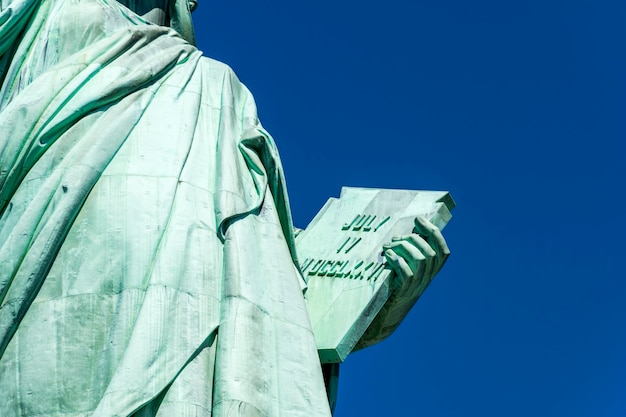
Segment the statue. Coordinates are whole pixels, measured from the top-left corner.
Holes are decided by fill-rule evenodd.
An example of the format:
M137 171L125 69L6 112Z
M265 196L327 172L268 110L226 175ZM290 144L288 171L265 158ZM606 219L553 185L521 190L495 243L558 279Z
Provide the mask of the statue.
M280 160L273 140L259 123L252 96L226 65L204 57L195 47L188 0L1 0L0 13L0 416L17 416L216 416L329 416L331 410L303 294L304 283L296 255L292 224ZM416 299L415 283L430 282L449 254L439 229L420 217L415 222L421 237L412 233L386 246L385 257L396 272L396 299Z

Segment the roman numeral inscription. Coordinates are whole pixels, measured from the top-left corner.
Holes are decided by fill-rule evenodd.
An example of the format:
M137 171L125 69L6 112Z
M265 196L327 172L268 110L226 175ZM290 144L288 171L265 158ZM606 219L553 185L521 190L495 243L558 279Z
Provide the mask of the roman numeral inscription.
M301 270L303 274L311 276L358 279L376 280L380 275L387 264L386 262L379 262L359 260L329 260L323 259L307 258L302 264Z
M340 259L346 255L350 256L352 251L362 242L364 237L363 233L375 233L392 218L389 216L380 216L373 214L358 214L349 222L344 223L339 230L346 236L336 250L337 259L325 259L307 258L301 265L302 274L312 276L357 279L376 280L382 273L387 263L354 259Z

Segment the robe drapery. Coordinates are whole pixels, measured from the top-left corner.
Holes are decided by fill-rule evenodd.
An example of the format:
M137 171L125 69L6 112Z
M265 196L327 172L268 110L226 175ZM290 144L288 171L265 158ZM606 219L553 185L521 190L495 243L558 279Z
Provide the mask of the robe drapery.
M149 24L113 0L0 0L0 325L0 416L39 416L330 416L317 352L302 293L294 249L291 221L280 160L274 142L258 122L253 97L226 65L204 57L170 29Z

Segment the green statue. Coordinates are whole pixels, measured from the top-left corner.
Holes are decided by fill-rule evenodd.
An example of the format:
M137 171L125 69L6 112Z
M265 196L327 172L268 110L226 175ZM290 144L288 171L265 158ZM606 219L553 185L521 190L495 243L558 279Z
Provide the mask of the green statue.
M282 168L274 141L259 122L252 96L226 65L204 57L195 47L190 10L196 2L165 0L0 0L0 416L108 417L115 416L307 416L330 416L329 401L303 291L307 287L298 262ZM420 217L415 231L385 247L386 260L396 273L393 293L376 320L391 329L388 312L394 310L397 323L441 267L449 252L438 228Z

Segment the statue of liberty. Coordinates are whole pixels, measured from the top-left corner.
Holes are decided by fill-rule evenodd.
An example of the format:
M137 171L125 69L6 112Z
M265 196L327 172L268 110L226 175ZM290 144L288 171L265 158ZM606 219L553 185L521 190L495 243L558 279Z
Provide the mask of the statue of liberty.
M4 417L153 416L330 416L329 402L304 299L283 172L274 141L258 121L253 96L226 65L204 57L195 47L188 0L0 0L0 415ZM449 255L439 230L425 220L417 220L425 238L414 235L393 243L385 253L398 275L398 296L410 298L411 280L429 281Z

